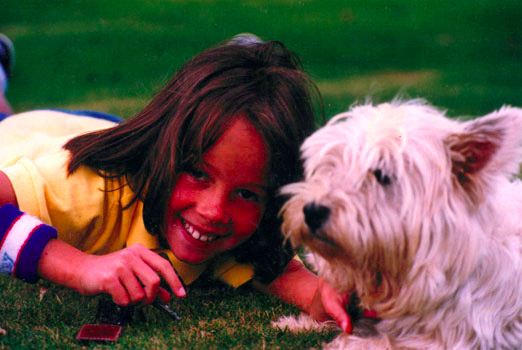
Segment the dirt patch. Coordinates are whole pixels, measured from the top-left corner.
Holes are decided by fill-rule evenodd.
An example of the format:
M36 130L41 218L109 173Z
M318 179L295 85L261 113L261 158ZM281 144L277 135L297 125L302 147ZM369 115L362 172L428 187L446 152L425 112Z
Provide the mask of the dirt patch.
M423 71L388 71L371 74L355 76L336 80L322 81L318 82L317 84L322 94L339 97L353 95L369 95L388 90L400 90L412 86L419 85L426 85L432 83L439 75L436 71L428 70Z

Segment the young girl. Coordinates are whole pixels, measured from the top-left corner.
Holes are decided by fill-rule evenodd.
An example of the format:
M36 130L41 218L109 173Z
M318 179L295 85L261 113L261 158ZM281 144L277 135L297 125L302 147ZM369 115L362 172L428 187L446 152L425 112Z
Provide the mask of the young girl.
M181 68L145 109L129 120L118 123L95 116L77 116L54 110L33 111L7 117L0 124L0 244L1 270L30 282L36 281L39 276L71 288L83 294L109 293L117 304L123 305L143 300L149 304L158 294L161 275L178 298L185 295L184 287L197 279L203 272L234 287L248 283L294 304L320 321L333 317L347 332L351 329L350 319L344 309L345 299L294 259L292 249L283 244L278 215L283 199L277 196L277 188L301 177L299 145L314 128L313 84L302 71L297 57L278 42L261 42L240 37L225 45L209 49L196 56Z

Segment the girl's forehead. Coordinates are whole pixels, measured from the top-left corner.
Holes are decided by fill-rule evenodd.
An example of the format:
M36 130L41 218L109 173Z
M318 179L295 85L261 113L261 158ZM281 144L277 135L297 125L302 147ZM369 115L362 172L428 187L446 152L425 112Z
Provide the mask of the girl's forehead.
M249 182L253 182L262 184L266 183L269 156L268 152L268 148L260 133L250 121L244 116L240 115L233 120L210 149L203 156L204 163L224 173Z

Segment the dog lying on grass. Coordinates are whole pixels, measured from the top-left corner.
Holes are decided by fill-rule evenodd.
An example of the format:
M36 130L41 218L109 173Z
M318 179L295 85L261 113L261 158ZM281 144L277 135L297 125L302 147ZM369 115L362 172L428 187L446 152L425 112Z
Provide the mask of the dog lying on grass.
M361 105L337 116L307 139L301 148L305 164L305 180L286 186L282 192L291 197L283 209L283 231L295 245L305 245L311 251L309 261L321 276L343 293L356 292L363 308L375 310L381 319L371 336L356 327L353 335L342 334L327 345L326 349L443 349L522 350L522 185L516 177L522 158L522 109L506 107L480 118L468 121L449 119L440 111L419 100L404 102L397 101L379 105ZM306 325L307 321L285 318L276 325L296 331Z

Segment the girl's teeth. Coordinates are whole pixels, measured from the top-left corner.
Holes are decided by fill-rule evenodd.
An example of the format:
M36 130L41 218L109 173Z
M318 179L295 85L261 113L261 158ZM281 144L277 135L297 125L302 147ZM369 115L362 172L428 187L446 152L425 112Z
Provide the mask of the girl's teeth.
M210 242L216 239L216 237L214 236L209 236L202 234L201 234L190 225L184 221L183 220L183 225L193 238L204 242Z

